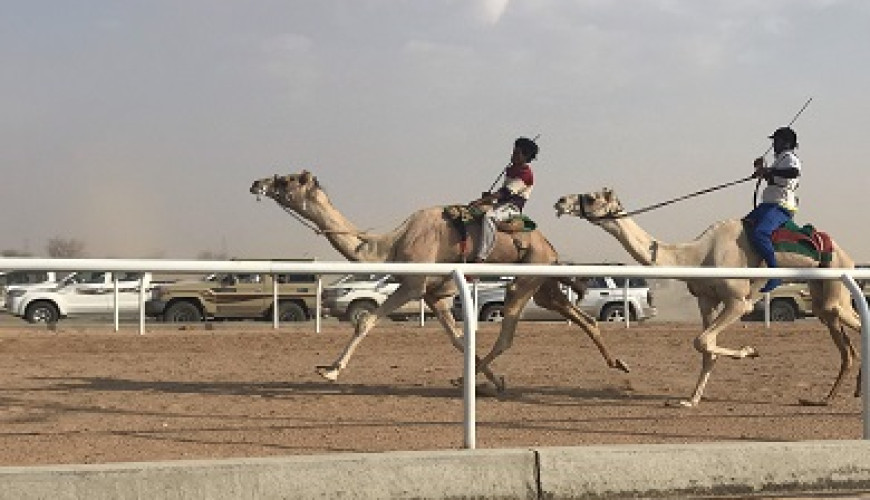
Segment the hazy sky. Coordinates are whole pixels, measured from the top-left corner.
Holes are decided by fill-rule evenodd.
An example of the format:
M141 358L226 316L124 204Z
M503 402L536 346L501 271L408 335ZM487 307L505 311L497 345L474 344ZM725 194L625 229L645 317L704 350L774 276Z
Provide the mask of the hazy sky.
M787 123L809 97L815 99L796 124L804 166L797 223L811 222L830 233L859 262L870 262L870 232L864 219L870 179L865 146L870 129L870 3L865 0L455 0L93 1L7 0L0 3L0 200L0 249L28 250L42 256L49 237L81 238L89 256L191 258L206 250L246 258L312 257L341 261L337 251L270 202L257 203L247 190L255 178L309 169L319 176L336 206L362 229L387 232L418 208L471 200L487 189L507 162L516 136L541 134L535 191L527 209L566 260L631 262L627 253L607 233L577 218L556 219L551 205L563 194L613 187L629 210L749 176L773 129ZM671 242L690 241L715 220L742 216L753 207L753 181L641 215L637 221L658 238Z

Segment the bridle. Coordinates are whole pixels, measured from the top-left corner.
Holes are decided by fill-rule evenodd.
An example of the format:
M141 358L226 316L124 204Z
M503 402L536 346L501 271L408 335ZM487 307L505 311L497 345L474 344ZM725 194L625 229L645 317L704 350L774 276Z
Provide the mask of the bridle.
M296 211L296 210L286 205L274 197L270 196L274 199L283 210L304 226L319 236L331 234L351 234L359 236L367 233L359 231L337 230L323 230L318 227ZM286 190L281 190L284 199L293 199L288 194ZM261 186L258 196L263 195L268 196L265 191L265 189ZM306 200L303 197L302 202L302 207L305 208L307 204ZM273 182L272 190L276 193L274 180Z

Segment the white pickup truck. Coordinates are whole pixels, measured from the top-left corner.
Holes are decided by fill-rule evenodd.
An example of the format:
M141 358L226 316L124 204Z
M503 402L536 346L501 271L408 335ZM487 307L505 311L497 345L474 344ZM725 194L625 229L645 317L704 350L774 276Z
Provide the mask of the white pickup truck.
M26 289L7 298L6 304L9 313L23 318L32 323L53 323L62 318L87 314L112 314L114 310L115 276L110 272L95 272L91 271L71 274L53 286ZM151 273L138 273L122 272L116 273L118 282L118 307L120 312L128 313L137 311L139 307L140 293L140 283L143 282L146 290L151 286Z

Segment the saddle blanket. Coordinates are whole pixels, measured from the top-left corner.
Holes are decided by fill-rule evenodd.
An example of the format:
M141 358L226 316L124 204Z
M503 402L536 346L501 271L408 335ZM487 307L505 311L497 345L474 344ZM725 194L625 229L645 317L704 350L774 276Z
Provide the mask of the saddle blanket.
M818 261L823 266L832 262L833 242L827 233L817 231L812 225L808 224L801 227L796 225L793 221L789 220L779 228L772 233L772 239L775 251L782 252L798 253Z
M473 223L479 222L483 216L483 212L480 208L466 205L449 205L444 207L443 212L444 217L449 221L458 226L464 226ZM536 223L523 214L512 218L497 225L500 230L506 230L510 232L529 232L536 229Z

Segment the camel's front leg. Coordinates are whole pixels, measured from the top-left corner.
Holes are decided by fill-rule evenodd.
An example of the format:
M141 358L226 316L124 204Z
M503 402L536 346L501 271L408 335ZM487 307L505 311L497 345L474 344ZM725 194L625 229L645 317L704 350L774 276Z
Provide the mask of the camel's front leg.
M501 323L499 336L489 353L485 356L478 366L478 371L484 370L499 356L511 347L522 310L532 295L536 292L544 278L532 277L519 277L507 286L505 297L504 317Z
M451 309L453 298L452 296L444 297L434 297L426 295L424 299L429 307L436 315L439 321L446 331L453 346L461 352L465 353L464 333L459 329L457 325ZM481 360L479 356L476 356L476 363L479 371L483 373L486 378L492 382L498 392L504 391L505 387L504 377L498 377L486 366L481 365Z
M724 306L722 311L712 322L711 326L699 335L694 342L694 347L702 354L702 364L701 371L691 398L679 402L679 406L690 407L698 406L718 356L725 356L737 359L758 356L757 350L750 346L745 346L737 350L718 346L716 342L718 334L741 317L746 309L743 299L732 298L724 301Z
M354 333L350 341L341 354L333 364L319 366L315 369L320 376L332 381L336 381L340 373L347 365L356 348L375 325L378 318L386 316L409 301L420 297L422 288L425 278L406 279L376 310L369 314L362 314L354 327Z
M552 279L544 282L537 292L533 296L535 303L540 306L557 312L567 319L581 327L596 346L610 368L616 368L627 373L631 370L621 359L612 357L604 343L595 318L579 309L571 303L558 286L558 281Z

